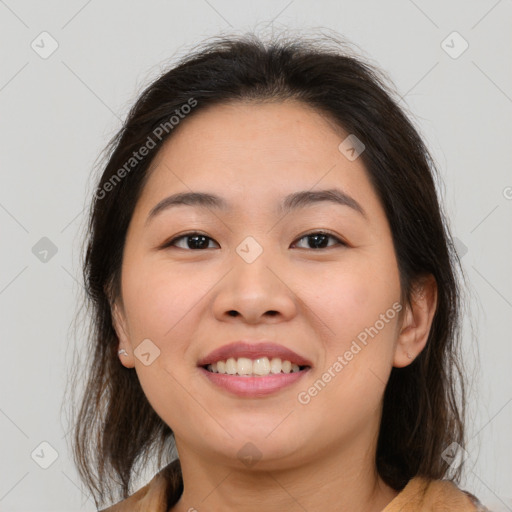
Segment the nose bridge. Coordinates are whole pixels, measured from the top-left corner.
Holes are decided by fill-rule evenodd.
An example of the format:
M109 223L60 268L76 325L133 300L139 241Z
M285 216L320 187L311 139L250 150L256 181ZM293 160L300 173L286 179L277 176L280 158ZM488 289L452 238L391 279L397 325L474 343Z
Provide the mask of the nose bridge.
M275 277L269 268L273 265L279 267L276 257L276 251L269 245L268 241L270 237L264 237L261 235L248 235L237 246L231 259L231 263L233 266L233 278L235 286L241 291L250 295L262 295L268 294L275 289L272 281Z
M275 248L265 246L271 237L265 237L261 235L248 235L236 247L229 261L231 270L222 281L215 299L214 309L217 317L233 316L233 310L249 321L258 321L265 314L271 312L272 316L279 314L288 317L293 313L295 306L294 295L279 275L281 266L278 255L279 251Z

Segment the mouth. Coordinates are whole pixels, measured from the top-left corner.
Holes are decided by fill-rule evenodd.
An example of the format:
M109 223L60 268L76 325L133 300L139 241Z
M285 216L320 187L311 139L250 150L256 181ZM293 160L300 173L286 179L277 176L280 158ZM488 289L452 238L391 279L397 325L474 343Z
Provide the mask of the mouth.
M312 367L312 362L285 346L270 342L250 343L246 341L236 341L220 347L198 361L197 365L212 373L232 375L264 376L273 374L297 372Z
M269 359L267 356L254 359L243 357L236 358L232 357L225 360L219 360L216 362L203 365L200 367L211 373L215 373L243 377L264 377L272 375L295 373L307 370L311 368L309 365L299 365L288 360L274 357Z
M243 397L262 397L274 394L286 388L304 377L312 368L312 363L292 350L281 345L270 342L251 343L244 341L238 341L220 347L201 359L197 365L202 373L211 384L228 392Z
M215 388L236 396L247 399L251 398L256 399L274 395L293 385L306 376L311 369L311 366L303 366L293 365L288 361L282 361L279 369L275 360L273 370L278 373L267 372L267 367L260 371L257 366L251 370L245 358L231 358L226 361L223 368L222 361L199 367L200 371ZM266 358L260 358L254 361L247 359L250 363L258 365L257 361ZM243 369L238 374L238 366L241 362ZM293 368L288 368L288 362ZM220 362L221 372L218 371ZM234 373L227 373L227 369L228 370Z

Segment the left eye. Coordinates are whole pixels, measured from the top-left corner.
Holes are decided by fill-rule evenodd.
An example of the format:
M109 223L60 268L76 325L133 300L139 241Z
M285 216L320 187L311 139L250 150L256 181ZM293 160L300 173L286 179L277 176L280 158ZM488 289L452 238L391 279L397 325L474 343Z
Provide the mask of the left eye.
M299 241L306 239L312 244L313 248L319 249L323 249L329 247L333 245L325 247L325 243L329 238L338 242L338 245L346 245L346 243L341 240L333 235L329 233L323 232L313 232L305 235L300 238Z

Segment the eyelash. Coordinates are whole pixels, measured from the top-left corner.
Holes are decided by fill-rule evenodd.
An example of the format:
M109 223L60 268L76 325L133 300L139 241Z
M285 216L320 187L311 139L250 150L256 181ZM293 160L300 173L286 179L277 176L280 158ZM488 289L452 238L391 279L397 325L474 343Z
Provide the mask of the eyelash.
M343 246L347 246L349 245L336 236L326 231L320 231L313 231L305 234L295 240L299 241L305 238L316 235L326 236L335 240L339 243L337 244ZM183 238L191 237L197 235L204 237L210 240L214 240L212 238L201 232L194 231L186 233L174 238L167 242L162 246L162 249L172 247L175 242ZM328 247L317 249L309 249L315 251L328 249L336 246L328 246ZM194 251L200 251L206 249L192 249L188 248L183 250Z

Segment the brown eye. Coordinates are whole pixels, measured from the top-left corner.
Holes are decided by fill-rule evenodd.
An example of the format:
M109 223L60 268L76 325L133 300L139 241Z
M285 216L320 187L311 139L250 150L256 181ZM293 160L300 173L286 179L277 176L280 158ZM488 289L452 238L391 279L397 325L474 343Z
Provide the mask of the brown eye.
M346 246L347 244L338 238L331 234L326 232L318 231L320 232L312 232L302 236L299 241L306 239L310 247L300 247L303 248L308 248L323 249L331 247L337 245L341 245ZM328 245L328 239L336 240L339 244Z
M213 239L201 233L195 232L191 232L179 236L173 239L164 245L164 248L175 246L182 249L199 250L208 249L209 241L213 241ZM178 245L177 242L185 239L185 243L181 245Z

